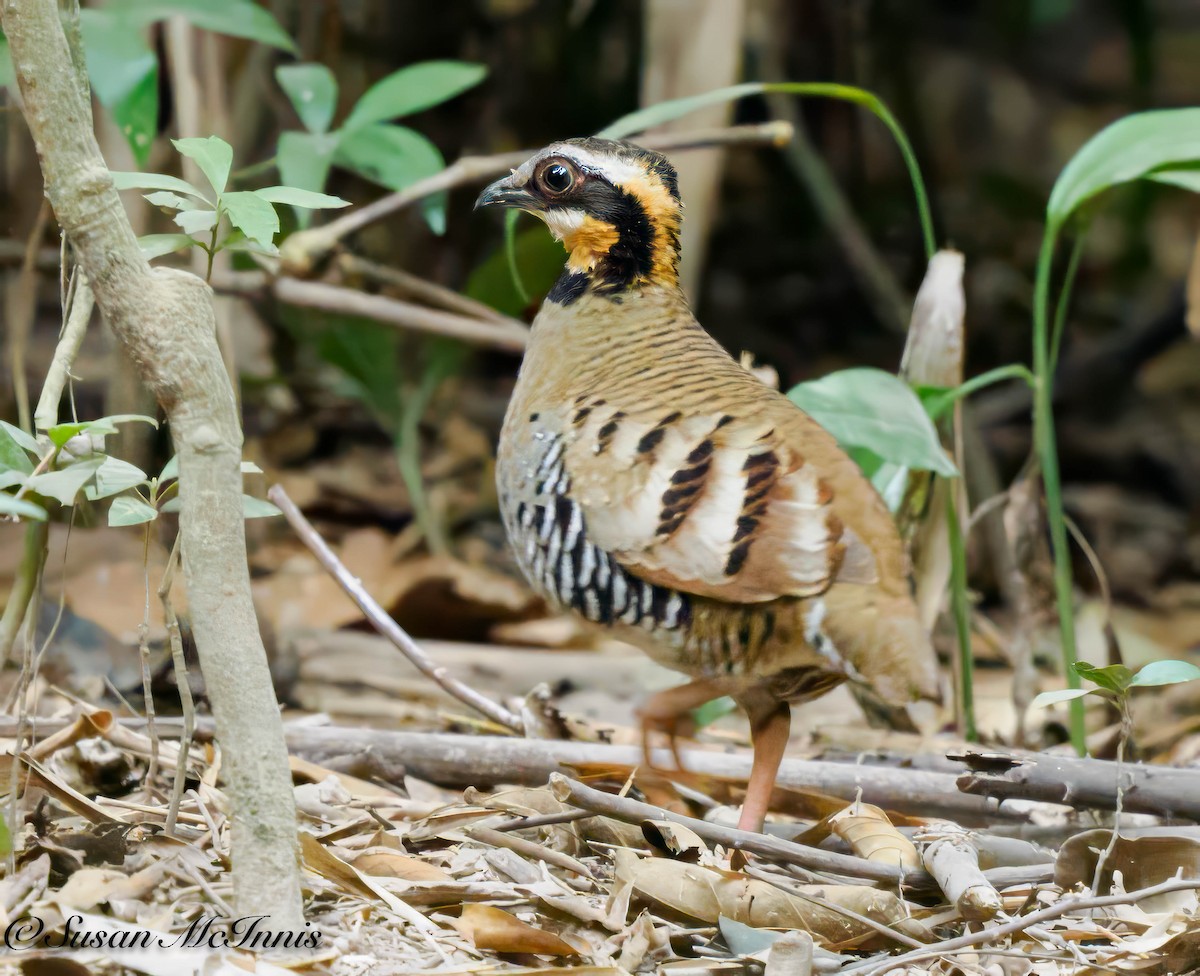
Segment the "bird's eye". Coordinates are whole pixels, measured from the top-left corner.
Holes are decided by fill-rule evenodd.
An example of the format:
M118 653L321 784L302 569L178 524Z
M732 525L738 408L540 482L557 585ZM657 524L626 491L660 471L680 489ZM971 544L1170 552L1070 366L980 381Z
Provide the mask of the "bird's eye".
M574 176L571 170L565 165L561 163L555 163L542 170L541 181L546 188L552 192L558 194L564 193L571 188L574 182Z

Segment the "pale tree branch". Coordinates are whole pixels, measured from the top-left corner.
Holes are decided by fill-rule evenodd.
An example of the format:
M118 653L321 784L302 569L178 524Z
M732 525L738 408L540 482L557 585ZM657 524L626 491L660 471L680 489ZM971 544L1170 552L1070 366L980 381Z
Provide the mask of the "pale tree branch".
M90 104L79 87L55 4L40 0L6 0L0 9L24 103L24 113L40 157L47 194L109 325L167 416L179 461L183 566L196 642L224 753L232 820L233 880L238 910L271 915L274 928L303 928L294 801L281 722L250 595L242 514L240 460L242 437L232 391L215 342L211 291L194 275L167 269L151 269L141 253L94 136Z

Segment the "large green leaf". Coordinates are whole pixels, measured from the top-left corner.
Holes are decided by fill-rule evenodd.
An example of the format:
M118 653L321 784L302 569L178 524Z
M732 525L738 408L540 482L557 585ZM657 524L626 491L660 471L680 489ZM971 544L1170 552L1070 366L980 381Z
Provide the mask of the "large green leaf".
M1149 111L1123 117L1096 134L1074 156L1057 179L1047 206L1047 219L1052 228L1058 229L1081 204L1097 194L1113 186L1148 176L1163 168L1200 161L1200 107ZM1153 174L1160 179L1166 174Z
M94 478L105 458L90 458L75 463L60 470L45 472L30 479L29 484L30 490L55 499L63 505L72 505L81 489Z
M241 191L223 194L222 204L232 224L239 229L250 239L266 246L272 245L274 236L278 233L280 226L278 216L272 204L253 191Z
M94 482L85 489L88 499L95 500L116 495L128 489L147 482L147 475L136 466L120 459L109 456L105 458L96 473Z
M189 137L172 140L174 147L183 155L194 160L209 181L218 196L224 193L232 163L232 147L224 140L216 136Z
M336 78L327 66L316 63L282 65L276 69L276 78L290 100L302 123L311 133L322 134L328 131L336 109L338 89Z
M0 491L0 515L12 515L44 521L47 517L46 511L40 506L25 499L19 499Z
M6 421L0 420L0 430L7 434L9 438L22 448L40 457L42 450L36 438L20 428Z
M1076 662L1073 667L1076 673L1100 687L1117 694L1123 694L1131 684L1132 672L1123 665L1117 664L1100 667L1096 667L1086 662Z
M108 9L120 12L142 24L149 24L179 14L195 26L208 31L244 38L294 53L295 43L274 17L263 7L249 0L109 0Z
M8 429L11 425L0 426L0 470L13 470L25 475L32 473L34 466L25 447L20 444Z
M354 106L343 127L346 131L415 113L439 104L478 84L486 75L487 69L481 65L455 61L429 61L403 68L386 77L367 90Z
M840 371L797 386L788 392L788 397L835 437L843 448L865 448L881 459L912 468L931 470L942 475L955 476L957 471L940 444L937 433L915 392L900 378L882 370L860 367Z
M158 516L157 510L138 497L132 494L120 496L114 499L110 506L108 514L108 525L113 527L140 524L155 520Z
M139 165L145 165L157 128L158 112L158 62L154 51L147 45L137 24L132 20L105 9L84 8L80 12L80 28L84 40L89 77L97 99L110 111L129 144Z
M110 175L117 190L137 189L142 190L159 190L177 192L193 196L200 200L211 204L213 201L201 190L183 179L164 174L117 171L111 171Z
M256 195L273 204L284 204L299 208L314 209L342 208L350 205L348 201L338 197L293 186L272 186L251 191Z
M335 163L393 191L399 191L442 170L444 166L443 157L435 145L422 135L408 128L384 123L374 123L352 131L344 131L334 157ZM437 194L422 201L423 214L436 234L444 231L445 194Z
M199 244L195 239L186 234L150 234L138 237L138 245L144 257L149 260Z
M284 184L318 193L323 190L340 140L340 133L320 134L301 132L285 132L280 135L277 147L277 167ZM307 227L312 218L311 211L305 208L295 210L299 227Z
M1130 683L1131 686L1142 687L1181 683L1200 679L1200 668L1188 662L1176 660L1162 660L1147 664L1134 675Z
M562 245L554 239L546 228L539 223L515 235L513 247L513 259L520 272L522 281L533 296L540 297L546 294L563 272L566 258ZM465 291L467 295L513 317L519 317L530 302L518 292L509 269L509 261L504 247L498 247L470 274Z
M1039 694L1031 701L1031 707L1040 708L1085 697L1090 694L1095 694L1093 689L1064 689L1045 692Z

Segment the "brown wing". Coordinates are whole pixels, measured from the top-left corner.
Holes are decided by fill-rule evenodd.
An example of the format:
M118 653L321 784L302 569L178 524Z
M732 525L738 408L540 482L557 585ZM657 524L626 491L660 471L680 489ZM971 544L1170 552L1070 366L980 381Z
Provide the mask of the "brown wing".
M642 579L689 593L734 602L762 602L786 596L809 596L825 591L833 581L874 582L877 568L871 551L836 513L834 484L849 477L858 491L872 491L826 432L784 398L745 374L745 385L721 383L723 397L700 411L616 409L606 404L574 418L565 460L591 541L610 552L627 569Z

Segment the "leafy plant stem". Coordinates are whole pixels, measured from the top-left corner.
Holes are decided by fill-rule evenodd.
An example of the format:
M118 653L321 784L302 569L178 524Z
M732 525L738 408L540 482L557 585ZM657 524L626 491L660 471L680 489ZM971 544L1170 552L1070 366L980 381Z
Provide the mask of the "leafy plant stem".
M1047 225L1038 259L1035 281L1033 355L1035 381L1034 386L1034 432L1035 450L1042 475L1054 561L1055 594L1059 618L1062 662L1068 688L1080 688L1080 676L1075 672L1076 653L1071 565L1064 514L1052 408L1053 381L1048 330L1049 289L1058 227L1053 223ZM1069 702L1069 728L1071 743L1081 756L1086 750L1084 707L1080 699Z
M215 255L217 250L217 240L221 214L218 208L217 218L213 226L209 245L205 248L207 261L206 264L206 274L205 278L206 282L211 283Z
M950 484L946 493L946 514L951 565L950 594L959 652L959 668L960 686L958 690L960 700L962 733L967 741L976 742L978 738L973 690L973 661L970 632L970 620L967 596L967 572L965 543L954 497L956 485Z
M420 466L420 422L441 378L437 370L427 369L409 396L404 399L395 441L398 466L411 499L414 516L424 535L430 550L436 554L443 554L449 549L444 534L429 505Z

